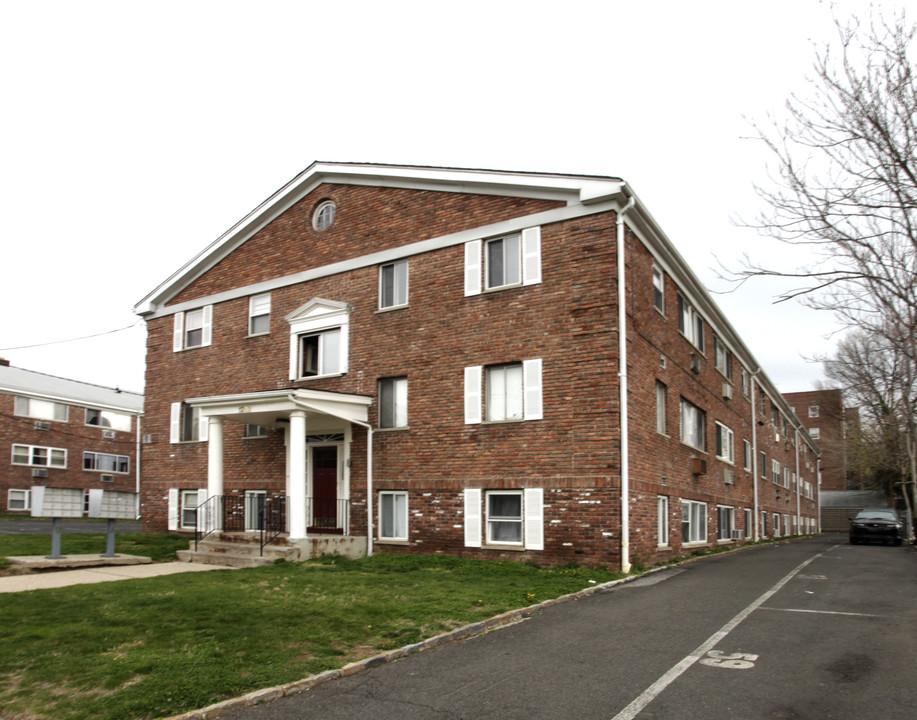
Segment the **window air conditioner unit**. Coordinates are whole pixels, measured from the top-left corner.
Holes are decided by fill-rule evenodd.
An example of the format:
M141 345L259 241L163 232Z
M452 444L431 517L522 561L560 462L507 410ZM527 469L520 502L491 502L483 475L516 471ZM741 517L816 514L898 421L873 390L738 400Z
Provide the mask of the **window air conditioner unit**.
M695 354L692 354L690 367L692 372L699 375L701 368L701 360L699 356Z
M36 421L34 425L35 429L42 430L46 431L51 429L51 423L44 421Z
M740 540L744 539L744 530L737 530L735 529L731 531L731 539Z
M101 482L106 482L110 483L114 481L114 479L112 475L108 474L102 474L100 478Z
M696 476L706 474L707 470L707 464L705 459L701 458L692 458L692 474Z
M116 435L115 431L113 430L104 430L102 433L102 437L106 439L115 439Z
M727 484L734 484L735 476L735 471L728 469L724 469L724 482Z
M724 381L722 389L722 395L724 399L733 399L733 389L732 385Z
M47 469L39 468L34 468L32 471L32 478L47 478L49 474Z

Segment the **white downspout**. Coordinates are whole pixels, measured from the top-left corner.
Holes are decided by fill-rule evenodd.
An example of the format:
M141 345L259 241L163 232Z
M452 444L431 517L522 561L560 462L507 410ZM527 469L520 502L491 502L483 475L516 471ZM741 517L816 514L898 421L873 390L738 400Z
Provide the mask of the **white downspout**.
M136 519L140 519L140 491L141 469L142 432L141 423L141 414L136 416L137 423L135 451L135 491L136 495L135 506L135 515Z
M762 371L759 366L752 374L750 380L751 403L752 451L753 493L754 511L754 541L760 540L760 507L759 509L758 469L757 420L756 405L757 391L755 379L757 375Z
M354 419L348 419L348 421L359 426L364 427L367 431L367 548L367 556L372 556L373 552L373 536L374 532L373 515L373 473L372 469L373 451L373 429L371 425ZM294 404L304 409L308 409L308 407L300 402L294 395L291 394L286 397Z
M636 199L632 194L626 204L617 214L617 267L619 364L619 396L621 441L620 445L621 461L621 572L627 574L631 569L630 557L629 498L629 457L627 382L626 282L625 241L624 215L635 205Z
M795 433L795 448L796 482L795 493L796 491L796 534L803 534L800 532L801 520L801 491L802 481L800 469L800 458L799 445L801 440L801 436L797 427Z

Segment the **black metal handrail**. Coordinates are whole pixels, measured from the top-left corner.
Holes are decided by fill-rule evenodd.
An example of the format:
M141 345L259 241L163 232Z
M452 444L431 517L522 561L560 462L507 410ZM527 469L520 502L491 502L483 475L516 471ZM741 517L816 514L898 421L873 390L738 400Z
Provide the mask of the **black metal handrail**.
M260 553L263 557L264 547L269 544L286 530L286 496L276 496L269 498L262 497L258 514L258 523L260 534Z
M195 515L195 552L198 548L198 543L211 533L220 530L222 526L222 496L212 496L196 508Z
M342 534L349 526L349 499L328 499L307 497L307 511L308 525L311 531L320 533L324 532L336 534Z

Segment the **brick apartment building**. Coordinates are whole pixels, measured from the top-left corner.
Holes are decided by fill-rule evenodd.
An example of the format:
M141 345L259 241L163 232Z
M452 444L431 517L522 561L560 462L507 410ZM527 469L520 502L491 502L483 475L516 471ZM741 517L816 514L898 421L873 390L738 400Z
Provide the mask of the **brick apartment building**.
M619 178L339 163L314 163L139 302L135 309L148 323L144 464L142 514L145 530L194 529L196 519L227 530L250 531L280 516L286 541L312 553L320 541L335 540L350 551L438 553L550 563L572 562L627 567L634 561L655 562L707 546L817 530L816 447L750 352L629 186Z
M143 395L57 377L10 366L8 361L0 359L0 440L10 453L8 463L0 465L0 495L5 501L5 512L30 512L32 488L38 486L83 490L84 508L88 508L89 489L137 492L139 484L138 448L140 443L140 419L143 409Z
M841 491L858 489L850 486L847 457L847 411L843 405L842 395L840 389L825 389L785 394L784 397L820 448L821 491Z

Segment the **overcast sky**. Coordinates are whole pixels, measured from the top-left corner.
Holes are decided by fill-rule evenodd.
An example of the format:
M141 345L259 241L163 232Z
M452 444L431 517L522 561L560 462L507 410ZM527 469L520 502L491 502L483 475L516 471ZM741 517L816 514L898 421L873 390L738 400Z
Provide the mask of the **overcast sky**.
M731 219L754 216L758 202L751 185L766 181L768 156L760 143L748 139L751 120L764 121L794 91L805 93L816 46L833 37L830 5L816 0L773 0L769 2L476 2L289 2L285 1L29 2L0 2L0 201L3 268L0 290L0 354L15 366L123 389L143 390L145 329L132 306L313 160L370 162L620 176L628 181L709 290L729 289L715 274L716 258L735 267L744 252L773 260L780 251ZM715 299L782 392L810 389L821 377L821 367L803 358L831 350L832 317L797 305L771 305L780 287L763 279ZM837 14L868 13L867 2L838 2ZM905 2L885 2L878 6L893 11Z

